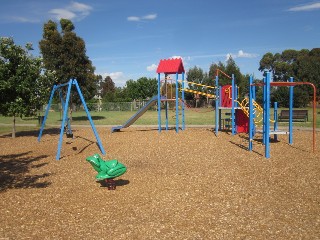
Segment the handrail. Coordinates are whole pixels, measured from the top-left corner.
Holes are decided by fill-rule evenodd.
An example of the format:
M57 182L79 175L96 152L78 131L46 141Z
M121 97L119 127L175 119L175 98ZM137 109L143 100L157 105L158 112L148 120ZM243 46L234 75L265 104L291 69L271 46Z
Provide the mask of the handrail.
M211 86L197 83L184 80L178 80L178 82L185 82L190 84L204 87L213 89L217 88L215 86Z
M184 88L184 89L181 88L178 90L183 91L189 92L202 95L214 98L216 98L216 95L206 93L194 90Z

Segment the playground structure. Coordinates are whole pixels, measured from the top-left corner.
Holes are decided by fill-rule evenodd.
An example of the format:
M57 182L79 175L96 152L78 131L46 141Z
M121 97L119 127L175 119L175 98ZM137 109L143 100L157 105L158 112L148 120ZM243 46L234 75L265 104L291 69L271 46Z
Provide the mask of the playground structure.
M71 89L73 85L75 85L80 98L82 103L85 110L95 136L99 147L102 154L104 155L106 154L98 134L95 127L83 96L80 88L76 79L72 79L66 83L53 86L48 104L46 110L45 114L44 119L41 126L38 138L38 142L40 142L43 132L46 121L53 98L56 91L59 91L59 94L62 105L63 112L63 116L60 130L60 134L57 153L56 156L56 160L60 159L61 150L62 146L64 132L66 132L67 138L73 138L73 134L72 132L70 120L68 117L68 107L71 93ZM67 86L67 93L65 101L62 95L62 88Z
M165 128L167 131L169 126L168 109L168 102L171 101L175 102L175 116L176 124L175 129L178 134L179 130L179 124L180 126L179 117L179 74L181 74L182 82L182 89L184 88L184 76L185 72L183 64L181 59L167 59L163 60L161 59L157 69L158 79L158 92L157 99L158 105L157 103L158 117L158 130L160 133L162 129L161 118L161 102L164 102L165 106ZM170 74L175 74L175 87L174 91L175 95L171 94L170 98L168 98L167 85L168 78L166 77ZM181 130L185 130L185 112L184 114L185 108L184 102L185 96L184 91L182 90L181 98ZM162 83L161 78L161 73L165 74L164 83L165 92L165 96L161 96L161 87ZM171 85L172 90L172 84Z
M270 158L270 152L269 135L273 135L277 141L277 135L282 134L289 134L289 143L292 144L292 126L293 86L305 84L311 85L314 89L314 108L315 108L315 88L313 84L305 82L288 83L286 82L274 82L270 83L270 73L267 73L263 84L253 84L252 76L250 77L249 92L249 96L240 101L239 98L238 88L236 84L234 75L230 76L217 68L215 80L215 86L209 86L184 80L184 67L181 59L165 59L160 61L157 69L158 77L158 94L150 99L151 100L122 126L113 127L112 132L125 128L131 125L151 107L157 103L158 117L158 131L161 132L162 128L161 109L162 103L164 103L165 117L165 125L164 129L168 130L169 126L169 119L168 115L169 106L169 102L175 102L175 130L178 134L179 129L185 130L185 92L190 92L194 94L207 96L215 99L215 134L218 135L218 131L227 126L231 131L232 135L239 133L244 133L249 134L249 151L252 151L252 144L254 135L256 131L256 124L261 123L263 127L262 131L263 137L263 144L265 144L265 157ZM278 130L277 112L277 103L274 104L274 115L272 120L270 117L270 86L286 86L290 87L290 105L289 130L285 131ZM255 86L264 86L263 97L263 106L260 106L255 100ZM215 94L193 90L185 86L186 83L199 86L211 90L215 90ZM230 85L219 86L219 74L222 74L232 81ZM313 129L313 149L315 149L315 109L314 110ZM222 110L231 110L228 114L228 118L222 119ZM168 94L168 82L171 81L171 94ZM175 75L174 84L169 75ZM273 130L270 130L270 122L273 122ZM181 129L179 118L181 110ZM161 80L161 74L166 75ZM183 75L179 81L179 74ZM181 99L179 99L179 92L181 92Z
M226 128L231 130L232 135L235 135L237 133L248 133L249 129L249 121L248 102L248 98L244 98L243 100L239 101L239 89L235 83L235 79L234 75L230 76L219 69L217 69L216 72L215 82L216 98L215 107L216 111L215 120L215 134L218 135L218 131ZM219 86L219 73L231 80L230 84ZM258 117L262 115L262 107L258 103L254 101L255 111ZM228 111L224 113L229 117L225 118L222 118L222 111L226 110Z
M160 60L157 70L158 76L158 94L152 97L143 108L142 108L135 114L124 124L121 126L116 126L111 129L111 132L116 132L131 125L147 111L151 107L157 104L158 118L158 130L160 133L162 129L161 116L161 106L163 101L165 108L165 129L168 130L169 128L169 113L168 115L169 102L175 102L175 114L176 124L175 129L177 133L180 127L179 114L179 85L178 78L180 73L182 76L182 90L184 87L184 76L185 70L181 59L168 59L166 60ZM175 81L175 85L174 94L172 93L170 94L170 98L168 98L167 84L169 79L168 76L170 74L175 74L176 78ZM184 101L184 91L182 91L181 112L182 113L181 128L183 131L185 128L185 119L184 108L185 110ZM166 90L164 95L161 95L162 83ZM161 73L165 73L165 77L163 81L161 81ZM171 91L173 86L171 83Z
M236 122L235 113L236 109L240 109L237 105L236 98L237 100L237 88L235 82L234 75L230 76L218 69L217 68L215 80L216 90L216 95L217 97L215 103L216 114L215 117L215 134L217 135L220 128L221 131L222 127L221 125L222 119L222 113L221 115L222 110L226 109L231 110L231 114L229 112L230 118L228 118L228 127L231 127L231 131L233 136L236 132ZM219 73L223 74L225 76L229 79L231 80L231 85L219 86Z
M314 91L313 110L313 151L315 151L315 136L316 112L315 108L316 104L316 90L314 84L307 82L294 82L292 77L289 82L271 82L271 74L268 72L262 83L254 84L252 76L250 76L249 83L249 96L240 101L238 98L238 94L237 87L235 83L234 75L230 76L218 69L216 75L216 86L218 86L216 90L216 109L218 113L216 111L216 120L215 131L216 135L221 128L221 123L222 119L221 114L221 109L227 109L231 110L230 117L228 118L231 129L232 135L239 133L249 133L249 145L248 150L252 152L253 146L253 139L256 132L261 132L263 135L263 143L265 146L265 157L270 159L270 135L274 135L274 139L277 140L277 135L282 134L289 134L289 144L293 144L293 120L292 116L293 106L293 87L297 85L302 85L304 84L312 86ZM289 127L288 131L279 130L278 125L277 102L274 103L274 114L273 119L271 119L270 112L270 86L288 86L290 91L289 106ZM255 100L256 98L255 93L257 85L263 87L263 106L260 106ZM221 73L228 78L231 79L231 85L219 86L219 73ZM258 131L255 126L260 122L262 125L262 130ZM271 129L271 123L273 123L273 129Z
M111 132L116 132L131 125L139 118L152 106L157 104L158 116L158 130L160 133L163 127L167 131L169 128L169 114L170 102L173 102L175 105L174 109L175 113L175 130L178 134L179 129L185 130L185 109L186 105L185 100L185 92L190 92L194 94L200 95L204 95L210 98L214 98L217 97L213 94L199 91L192 90L185 87L186 83L208 89L214 89L214 87L193 82L185 81L184 78L185 72L183 64L182 59L178 58L179 59L166 59L160 60L157 70L158 78L158 94L152 97L147 104L129 119L126 123L121 126L116 126L111 129ZM166 126L162 127L162 119L161 114L162 102L164 106L165 116L165 125ZM168 75L174 75L175 79L174 80ZM161 74L164 74L164 79L161 78ZM181 92L181 97L179 100L179 92ZM170 84L170 91L168 91L168 87ZM181 79L178 78L181 73ZM181 121L179 117L181 113Z
M267 72L263 80L263 83L258 84L254 84L252 76L250 77L249 94L249 151L252 151L253 147L253 139L255 131L255 124L254 122L256 109L255 102L255 88L259 86L263 87L263 124L262 122L263 143L265 146L265 157L270 159L270 135L274 135L275 140L278 134L289 134L289 144L292 145L293 143L293 121L292 117L293 105L293 87L299 85L310 85L313 89L313 129L312 148L314 153L315 151L316 141L315 137L316 125L316 88L312 83L308 82L294 82L292 76L289 80L289 82L271 82L271 73ZM281 87L285 86L289 87L289 127L288 131L279 131L277 123L277 105L275 102L274 125L274 129L270 131L270 90L271 86Z

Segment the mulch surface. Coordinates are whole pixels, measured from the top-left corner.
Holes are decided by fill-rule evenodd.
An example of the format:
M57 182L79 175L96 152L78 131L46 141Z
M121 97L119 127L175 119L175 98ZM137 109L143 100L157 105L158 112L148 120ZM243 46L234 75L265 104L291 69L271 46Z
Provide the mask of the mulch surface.
M0 136L0 239L320 239L320 148L316 154L312 153L312 131L295 131L293 146L288 144L288 136L280 135L279 141L271 143L271 159L264 158L264 147L258 134L252 153L247 150L248 142L246 134L233 136L226 132L219 132L218 137L208 128L187 129L178 133L172 130L158 133L157 129L131 127L121 132L111 134L110 129L99 127L98 132L107 153L104 159L116 159L125 165L128 169L125 174L116 179L116 190L110 190L94 180L96 172L84 158L100 152L91 128L75 128L73 140L64 138L60 161L55 160L59 135L59 129L46 130L39 144L37 140L37 132L22 132L15 140L6 135ZM320 139L318 131L316 139Z

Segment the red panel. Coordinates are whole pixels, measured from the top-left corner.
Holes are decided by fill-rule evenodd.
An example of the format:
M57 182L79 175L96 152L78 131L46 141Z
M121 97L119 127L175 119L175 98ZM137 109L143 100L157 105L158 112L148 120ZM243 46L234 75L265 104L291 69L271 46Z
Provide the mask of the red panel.
M182 59L178 58L180 59L168 59L160 60L160 62L157 69L157 73L173 74L177 73L180 74L184 72L185 72L184 67L182 61Z
M221 92L221 107L226 107L231 108L232 106L232 101L231 97L232 91L232 85L224 85L223 87L222 85Z
M248 133L249 131L249 120L248 116L244 113L242 109L236 109L235 115L236 117L236 124L237 132L240 133Z

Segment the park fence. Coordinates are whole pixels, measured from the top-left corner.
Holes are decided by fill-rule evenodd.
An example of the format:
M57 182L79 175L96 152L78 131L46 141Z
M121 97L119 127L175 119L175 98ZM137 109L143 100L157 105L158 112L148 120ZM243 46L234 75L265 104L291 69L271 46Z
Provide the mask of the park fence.
M88 110L91 111L137 111L144 107L147 104L148 100L143 100L145 101L122 102L108 102L100 104L96 103L87 103ZM186 109L191 108L209 108L214 107L214 101L212 100L208 100L210 101L199 99L201 100L186 100L185 103ZM49 111L56 112L62 111L62 107L61 104L51 104ZM80 105L72 104L72 111L84 111L84 109L83 105ZM175 102L169 102L169 108L174 110L175 106ZM157 111L157 106L155 105L149 108L149 110ZM45 110L47 106L48 105L44 105L42 110ZM162 108L164 108L164 104L163 102Z

